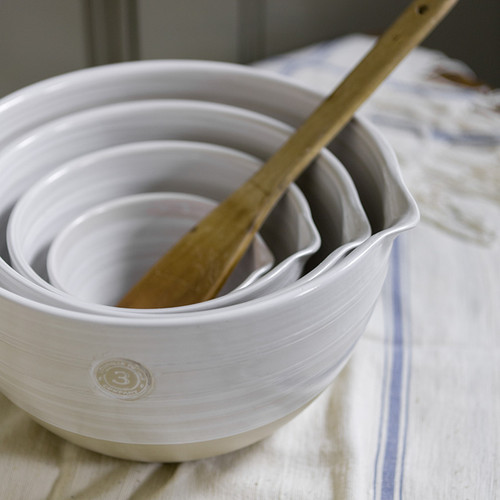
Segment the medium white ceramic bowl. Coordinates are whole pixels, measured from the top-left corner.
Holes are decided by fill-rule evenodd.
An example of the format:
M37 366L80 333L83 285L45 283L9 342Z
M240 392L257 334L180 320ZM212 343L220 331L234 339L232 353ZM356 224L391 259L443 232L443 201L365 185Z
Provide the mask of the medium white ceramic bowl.
M35 194L26 193L27 203L20 202L12 218L24 218L17 226L26 230L8 231L12 239L19 239L17 261L33 282L27 282L0 259L0 280L12 291L43 302L69 308L114 315L147 314L144 310L102 308L55 294L45 288L44 258L49 244L59 227L79 214L71 208L86 209L111 197L161 189L199 194L220 201L237 188L248 176L235 178L231 175L200 176L200 168L210 162L215 169L219 163L228 167L238 162L249 163L248 155L219 150L216 145L194 148L188 161L183 159L193 147L191 141L201 140L224 144L244 150L259 157L267 158L285 141L292 128L260 114L220 104L171 100L167 101L140 101L113 105L71 115L38 128L14 142L0 154L0 173L5 180L0 186L0 220L7 224L12 206L27 189L64 162L73 159L86 165L87 174L72 181L70 173L55 172L41 192L34 188ZM302 179L302 185L314 193L308 202L316 211L315 223L324 236L320 250L314 256L315 272L322 272L369 236L370 228L352 181L336 158L325 149ZM290 203L285 196L262 227L261 233L276 259L276 267L249 287L213 302L200 303L196 308L206 308L255 298L295 280L299 255L291 256L305 246L297 224L300 218L310 218L306 203ZM149 156L143 145L134 154L132 141L163 137L188 138L190 146L178 144L171 148L170 154L180 151L175 158L177 166L165 177L166 149L154 150ZM108 153L102 150L119 144L125 149ZM0 222L0 238L5 238L5 229ZM297 206L303 216L288 217L296 212ZM149 163L152 167L152 177L146 176ZM178 312L177 308L170 308L168 312ZM37 208L26 211L26 205ZM174 182L176 176L180 176L179 182ZM147 312L165 312L161 309ZM194 172L191 165L199 166Z
M37 182L21 197L10 216L7 229L7 243L13 267L33 282L50 290L54 288L47 282L46 258L48 249L53 239L62 228L87 210L106 201L133 194L163 191L189 192L220 201L229 195L260 167L261 162L253 157L229 148L208 144L183 141L155 141L151 142L124 144L79 157L65 164ZM282 288L298 279L308 258L317 251L321 242L306 200L298 188L293 184L271 213L262 231L269 241L271 252L276 256L277 264L258 281L230 296L226 295L213 300L180 308L137 310L141 314L158 314L226 306ZM89 304L72 301L75 307L84 307L92 312L109 312L109 308L91 308ZM132 314L135 309L114 310L113 314ZM346 246L351 245L352 241L346 241Z
M161 257L171 247L201 219L217 206L216 202L203 197L181 193L148 193L124 197L96 206L75 219L58 234L50 246L47 258L47 270L50 282L57 288L71 295L93 303L111 305L117 304L127 291L132 288ZM225 295L235 289L241 289L251 284L273 266L274 257L258 233L252 243L229 277L218 295Z
M371 125L355 118L331 146L355 180L374 234L333 266L316 273L321 264L288 288L249 302L215 310L144 318L121 318L70 311L32 300L6 289L19 285L10 274L2 275L0 294L0 341L0 386L5 395L46 427L76 443L103 453L139 460L185 460L227 452L259 440L298 413L330 384L351 354L368 321L383 284L394 237L417 224L418 211L401 178L395 154ZM174 62L133 63L87 70L38 84L0 101L0 119L5 140L57 116L68 114L78 109L137 98L182 97L230 103L257 110L296 125L310 113L322 97L290 81L252 69L222 63ZM299 183L309 201L322 236L328 239L328 207L314 205L317 184L313 183L319 169L311 169Z

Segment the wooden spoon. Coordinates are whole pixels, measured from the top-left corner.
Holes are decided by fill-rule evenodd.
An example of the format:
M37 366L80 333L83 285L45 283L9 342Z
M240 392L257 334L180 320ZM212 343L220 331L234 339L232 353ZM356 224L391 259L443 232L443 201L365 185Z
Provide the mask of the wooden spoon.
M133 308L156 308L186 305L214 298L270 212L286 189L305 169L318 154L334 137L352 117L355 111L372 93L394 68L442 19L458 0L417 0L410 4L389 29L381 36L373 48L336 89L312 114L278 151L254 175L210 213L155 264L145 276L134 286L117 306Z

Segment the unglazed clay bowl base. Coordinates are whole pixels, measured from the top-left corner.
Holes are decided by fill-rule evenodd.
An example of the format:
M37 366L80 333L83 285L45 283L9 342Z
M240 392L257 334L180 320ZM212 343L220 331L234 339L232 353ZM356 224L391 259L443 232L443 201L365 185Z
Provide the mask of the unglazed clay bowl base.
M227 437L212 440L189 443L157 444L123 443L89 437L55 427L42 421L34 419L41 425L50 431L74 444L93 451L118 458L146 462L181 462L208 458L232 452L254 444L264 439L294 418L306 408L308 404L284 417L262 427Z

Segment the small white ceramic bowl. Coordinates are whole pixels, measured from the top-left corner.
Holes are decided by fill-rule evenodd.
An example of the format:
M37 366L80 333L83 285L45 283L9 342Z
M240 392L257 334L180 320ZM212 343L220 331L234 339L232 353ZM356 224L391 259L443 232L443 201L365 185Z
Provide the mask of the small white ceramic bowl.
M324 261L296 283L263 298L216 310L144 318L95 315L64 309L68 305L46 295L11 270L0 277L0 314L2 321L0 332L0 388L8 398L53 432L90 449L135 460L172 461L193 459L238 449L265 437L300 411L328 387L349 358L370 317L384 281L394 237L418 223L418 208L404 185L394 153L377 131L363 119L355 118L329 147L337 153L354 180L372 225L373 235L323 272L316 272ZM150 61L90 69L50 80L18 92L0 102L1 135L6 142L38 124L86 108L135 99L170 98L200 99L233 104L277 117L293 125L301 123L320 101L322 96L291 81L262 71L230 64L189 61ZM324 198L317 176L322 172L315 166L298 182L309 202L324 243L323 260L331 255L330 222L332 199ZM57 307L46 305L51 299Z
M97 206L81 215L62 230L52 242L47 257L47 271L51 284L69 294L89 302L114 306L140 279L164 253L217 205L214 201L198 196L181 193L147 193L120 198ZM257 233L250 247L239 262L221 290L219 296L248 286L272 267L274 258L261 236Z
M260 167L261 162L252 156L221 146L184 141L156 141L127 144L85 155L65 164L33 185L17 203L9 219L7 230L7 242L13 267L36 284L49 289L54 288L47 282L46 259L48 249L54 237L67 224L95 205L127 195L162 191L187 192L220 201L229 195ZM276 261L276 265L259 280L231 294L201 303L182 307L145 310L121 309L113 312L117 314L156 314L221 307L247 300L282 288L298 279L308 258L319 249L320 239L305 198L296 186L292 185L271 213L262 229L262 233ZM91 308L89 301L81 304L67 297L75 306ZM106 312L109 308L94 307L93 311Z

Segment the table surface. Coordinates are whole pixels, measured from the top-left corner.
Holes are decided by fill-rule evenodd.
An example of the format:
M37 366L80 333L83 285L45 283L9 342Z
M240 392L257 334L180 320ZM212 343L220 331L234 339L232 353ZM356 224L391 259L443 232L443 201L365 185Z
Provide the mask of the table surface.
M0 395L0 479L2 498L17 499L346 499L500 499L500 152L500 94L475 83L474 76L464 64L427 49L416 49L359 111L380 129L397 153L406 183L420 206L422 221L416 229L398 238L393 248L389 273L374 314L348 365L325 393L290 423L260 443L220 457L179 464L145 464L114 459L79 448L49 433ZM258 66L296 79L327 94L373 42L369 37L353 35L260 62Z

